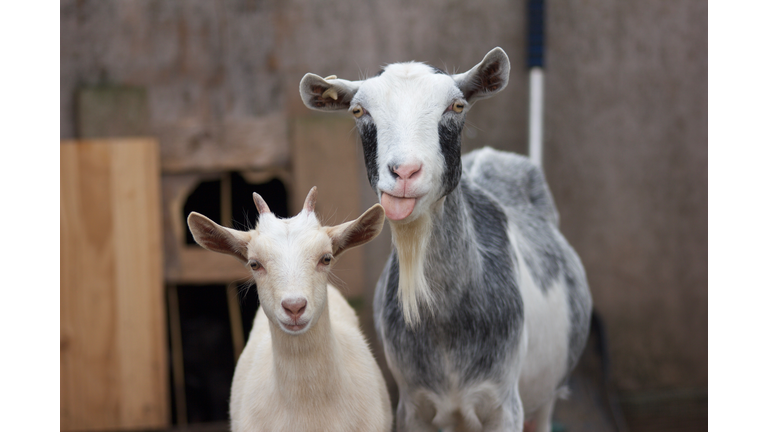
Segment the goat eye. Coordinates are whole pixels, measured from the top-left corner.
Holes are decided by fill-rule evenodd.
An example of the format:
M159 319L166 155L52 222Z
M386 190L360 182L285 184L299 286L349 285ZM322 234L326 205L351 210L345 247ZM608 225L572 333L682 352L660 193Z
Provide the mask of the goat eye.
M330 254L326 254L322 256L319 263L323 265L330 265L330 264L332 260L332 255Z
M248 264L251 268L251 269L255 271L260 269L263 266L258 261L254 260L250 260L248 263Z
M352 114L353 114L355 118L360 118L365 112L365 111L362 107L358 106L355 106L352 110Z
M464 104L459 102L456 102L452 104L452 110L457 113L461 113L463 110L465 106Z

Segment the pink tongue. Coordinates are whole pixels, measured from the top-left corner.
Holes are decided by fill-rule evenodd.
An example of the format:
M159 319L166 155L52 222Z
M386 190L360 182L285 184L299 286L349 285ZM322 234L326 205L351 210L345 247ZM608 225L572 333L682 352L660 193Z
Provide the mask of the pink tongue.
M411 214L415 206L416 198L400 198L392 196L386 193L382 193L381 200L381 205L384 207L386 216L390 219L395 221L404 219Z

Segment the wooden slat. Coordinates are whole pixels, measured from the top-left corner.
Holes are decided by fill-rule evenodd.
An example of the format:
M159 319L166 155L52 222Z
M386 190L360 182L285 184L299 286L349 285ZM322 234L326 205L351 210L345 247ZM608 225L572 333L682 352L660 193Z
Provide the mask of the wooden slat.
M178 426L183 427L187 426L186 391L184 377L183 349L180 312L177 286L174 284L168 284L167 291L169 318L172 371L172 376L175 398L175 406L177 422Z
M187 284L227 283L232 281L245 282L251 277L250 271L241 263L232 257L224 254L217 254L196 246L179 248L176 258L179 264L166 270L166 280L170 283Z
M61 430L93 430L165 427L169 424L166 332L164 314L158 145L155 139L111 139L61 143Z

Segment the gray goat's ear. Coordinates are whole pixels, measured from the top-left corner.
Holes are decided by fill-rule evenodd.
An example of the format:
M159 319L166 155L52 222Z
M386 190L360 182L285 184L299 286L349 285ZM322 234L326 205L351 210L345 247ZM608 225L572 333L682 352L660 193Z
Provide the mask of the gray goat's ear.
M355 220L332 227L326 227L329 237L331 238L333 254L336 258L349 249L362 245L371 241L379 235L383 227L385 219L385 212L383 207L379 204L375 204L359 217Z
M331 76L324 78L314 74L308 73L302 79L300 83L300 93L302 100L307 107L314 110L327 111L348 110L352 99L360 87L361 81L349 81Z
M187 222L195 240L198 244L206 249L216 252L232 255L244 263L248 262L247 253L247 247L251 237L250 233L236 230L220 226L203 215L193 211L188 217Z
M509 80L510 64L508 57L502 48L497 47L486 54L482 61L467 72L461 74L453 75L454 80L469 104L477 100L484 99L490 97L504 89L507 85Z

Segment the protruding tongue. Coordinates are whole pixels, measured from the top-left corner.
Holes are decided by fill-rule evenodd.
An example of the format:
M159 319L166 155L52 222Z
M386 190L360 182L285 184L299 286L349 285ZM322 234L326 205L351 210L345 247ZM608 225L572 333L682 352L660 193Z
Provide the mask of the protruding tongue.
M395 197L386 193L382 193L381 200L381 205L384 207L386 216L391 220L401 220L409 216L412 212L415 206L416 198L401 198Z

